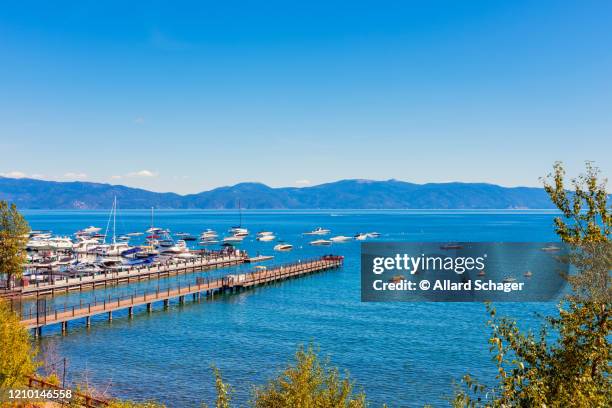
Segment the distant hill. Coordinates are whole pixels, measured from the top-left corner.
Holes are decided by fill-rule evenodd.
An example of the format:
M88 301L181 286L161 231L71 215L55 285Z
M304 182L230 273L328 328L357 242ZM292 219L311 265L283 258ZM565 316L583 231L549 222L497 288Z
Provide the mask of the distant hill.
M159 193L119 185L85 182L59 182L30 179L16 179L0 177L0 199L14 202L20 209L104 209L110 207L114 196L118 199L120 207L126 209L138 209L154 207L161 209L237 209L239 199L244 209L466 209L553 208L546 194L542 188L517 187L509 188L483 183L439 183L417 184L394 180L381 181L363 180L345 180L308 187L298 188L291 187L273 188L260 183L242 183L195 194L183 195L172 193Z

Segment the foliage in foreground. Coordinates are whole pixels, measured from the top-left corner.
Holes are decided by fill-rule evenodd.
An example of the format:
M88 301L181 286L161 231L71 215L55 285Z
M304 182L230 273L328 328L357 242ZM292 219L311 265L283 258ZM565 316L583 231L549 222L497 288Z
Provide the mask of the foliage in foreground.
M612 214L608 205L605 183L598 180L599 172L587 162L587 173L572 181L574 191L570 195L565 188L563 167L557 162L553 173L545 182L545 188L551 199L564 215L555 219L556 232L571 249L570 261L578 271L568 278L574 292L559 305L559 315L547 319L539 334L521 332L514 320L496 317L494 308L487 306L491 319L488 323L492 331L490 346L497 369L497 385L490 387L480 384L468 375L463 378L463 388L457 391L452 403L456 407L612 407L612 378L610 334L610 271L612 267L611 233L612 227Z
M311 344L308 348L300 347L295 354L295 363L287 366L278 376L262 386L253 388L253 395L250 405L256 408L324 408L328 407L341 408L363 408L367 406L365 394L363 392L355 393L353 383L346 373L343 377L337 368L329 366L328 361L321 361ZM231 387L224 383L218 370L213 368L216 380L217 398L215 408L231 408Z
M38 365L35 359L38 351L31 345L27 329L21 325L19 318L10 308L7 301L0 300L0 389L7 388L13 388L26 385L26 375L33 375Z
M14 204L9 204L5 201L0 201L0 275L5 274L7 278L7 285L9 289L12 288L14 278L18 278L22 276L23 272L23 266L27 260L26 246L30 229L26 220L19 212Z

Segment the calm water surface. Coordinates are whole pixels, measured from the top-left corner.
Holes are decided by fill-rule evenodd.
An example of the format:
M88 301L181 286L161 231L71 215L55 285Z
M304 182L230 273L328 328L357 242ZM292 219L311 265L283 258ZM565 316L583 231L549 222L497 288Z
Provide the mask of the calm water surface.
M126 312L116 313L111 324L102 317L95 318L89 330L80 322L71 323L67 336L61 336L58 326L45 329L42 345L52 347L69 361L68 375L78 381L85 376L100 389L109 387L114 396L133 399L157 399L172 407L196 407L203 401L213 401L214 385L210 367L214 363L236 390L235 401L243 406L249 399L249 384L260 384L275 374L290 360L298 345L314 341L335 365L347 370L376 407L385 402L390 406L413 407L427 403L447 407L445 397L452 392L452 382L470 373L485 381L494 378L495 372L488 350L485 307L481 304L439 303L360 303L359 242L335 244L331 247L311 247L301 233L321 226L332 230L332 235L353 235L358 232L379 231L383 240L428 241L554 241L551 211L244 211L242 224L252 232L241 247L253 254L275 254L274 263L290 262L332 252L346 256L344 268L195 304L174 305L166 312L159 307L149 316L140 308L133 320L127 320ZM229 211L156 211L155 225L197 235L207 227L222 232L238 222L238 214ZM105 227L109 213L94 211L28 211L26 215L33 229L51 229L54 233L67 235L90 225ZM194 282L197 274L56 297L52 301L59 305L70 305L93 299ZM498 311L519 318L526 325L537 325L533 312L550 313L556 309L554 303L498 304ZM117 220L118 234L145 230L151 224L149 211L122 211ZM260 243L254 240L254 232L271 229L279 238L295 245L290 253L273 253L274 243ZM222 275L245 266L200 273L201 276Z

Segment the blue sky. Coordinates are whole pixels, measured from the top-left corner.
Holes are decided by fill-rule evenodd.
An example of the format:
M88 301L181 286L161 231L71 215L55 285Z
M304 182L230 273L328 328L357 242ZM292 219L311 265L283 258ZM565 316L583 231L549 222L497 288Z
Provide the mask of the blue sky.
M193 192L244 181L259 181L274 186L312 185L344 178L399 179L415 182L478 181L509 185L538 185L538 177L548 172L555 159L565 161L570 173L578 173L585 160L594 160L608 177L612 169L612 2L496 1L379 1L293 2L282 1L148 2L6 2L0 11L0 174L7 176L25 176L57 180L84 180L117 183L160 191Z

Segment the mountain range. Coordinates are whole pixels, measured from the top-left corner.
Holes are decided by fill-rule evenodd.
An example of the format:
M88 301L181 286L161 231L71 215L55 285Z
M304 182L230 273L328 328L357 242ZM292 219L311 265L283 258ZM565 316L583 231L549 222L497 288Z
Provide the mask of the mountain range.
M23 178L17 179L0 177L0 200L7 200L14 203L21 209L106 209L111 207L113 198L117 197L119 207L125 209L141 209L153 207L161 209L232 209L240 206L246 209L512 209L527 208L536 209L553 208L543 189L530 187L503 187L498 185L482 183L437 183L417 184L395 180L378 181L357 179L345 180L301 188L293 187L273 188L261 183L242 183L231 186L221 187L195 194L181 195L174 193L160 193L118 185L77 181L73 182L60 182Z

